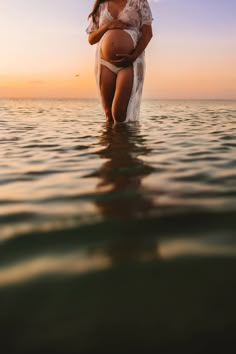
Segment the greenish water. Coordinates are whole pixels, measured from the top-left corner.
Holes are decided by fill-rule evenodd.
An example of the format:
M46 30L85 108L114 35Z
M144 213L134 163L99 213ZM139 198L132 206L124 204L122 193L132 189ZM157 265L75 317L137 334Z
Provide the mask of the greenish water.
M116 126L106 125L99 103L93 100L0 100L0 314L1 345L5 353L129 353L134 351L145 353L215 353L230 352L236 328L235 284L236 249L236 103L232 101L143 101L140 123Z

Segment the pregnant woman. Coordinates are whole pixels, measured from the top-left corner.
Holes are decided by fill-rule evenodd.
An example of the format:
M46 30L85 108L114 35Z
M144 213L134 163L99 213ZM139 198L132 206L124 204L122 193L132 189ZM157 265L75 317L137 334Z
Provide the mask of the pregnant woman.
M98 44L97 48L95 69L97 84L101 94L102 102L107 119L116 123L134 121L138 119L144 78L144 51L152 37L152 14L147 0L96 0L92 11L88 18L90 22L87 31L89 44Z

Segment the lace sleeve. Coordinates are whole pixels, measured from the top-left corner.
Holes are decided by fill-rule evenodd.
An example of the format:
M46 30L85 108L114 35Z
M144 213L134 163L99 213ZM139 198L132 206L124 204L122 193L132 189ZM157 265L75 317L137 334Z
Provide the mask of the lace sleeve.
M95 17L95 21L94 22L91 16L89 19L89 24L87 28L86 29L86 33L88 34L95 31L99 28L99 21L100 13L100 9L99 9Z
M140 0L139 2L139 6L141 17L141 26L145 24L150 25L152 25L151 24L153 20L152 13L149 4L147 0Z

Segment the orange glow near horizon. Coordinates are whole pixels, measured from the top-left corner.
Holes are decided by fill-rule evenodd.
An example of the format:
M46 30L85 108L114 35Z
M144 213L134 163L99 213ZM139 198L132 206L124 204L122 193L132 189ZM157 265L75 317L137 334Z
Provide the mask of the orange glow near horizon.
M216 98L230 99L234 98L235 92L235 78L225 71L218 71L217 68L210 70L201 66L195 71L190 68L179 67L178 71L166 63L165 68L160 64L154 70L150 69L153 65L150 57L147 57L147 64L146 77L144 87L144 97L149 98ZM7 75L1 76L1 80L0 89L2 98L67 98L92 98L97 97L97 91L95 79L93 72L93 62L86 67L84 67L81 73L75 74L72 72L68 74L35 74Z
M93 84L91 78L87 75L81 78L80 75L73 75L69 76L55 75L46 76L42 75L32 75L34 76L27 75L13 76L7 76L1 79L1 89L3 93L1 95L2 98L52 98L80 98L87 97L96 96L96 87L92 92L91 88Z

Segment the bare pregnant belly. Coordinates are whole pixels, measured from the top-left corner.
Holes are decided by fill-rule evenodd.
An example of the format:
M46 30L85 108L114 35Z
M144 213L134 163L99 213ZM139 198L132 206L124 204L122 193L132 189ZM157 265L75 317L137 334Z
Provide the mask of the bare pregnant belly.
M116 55L117 54L130 54L134 48L133 40L129 34L123 30L119 29L112 29L112 30L107 31L102 40L101 49L101 57L106 60L108 61L112 60L119 59Z

